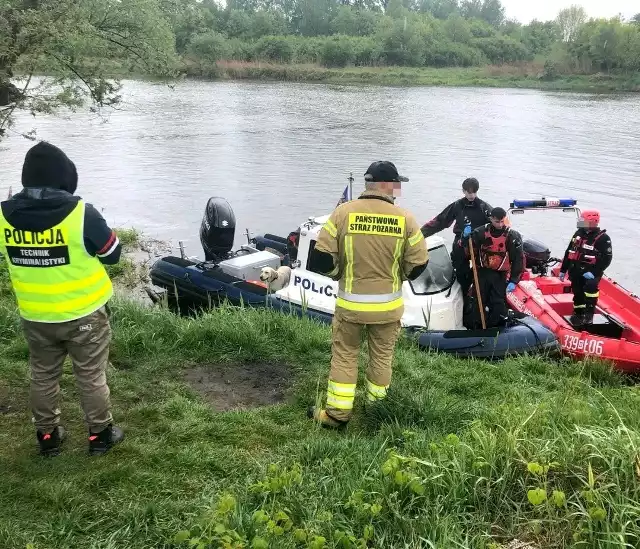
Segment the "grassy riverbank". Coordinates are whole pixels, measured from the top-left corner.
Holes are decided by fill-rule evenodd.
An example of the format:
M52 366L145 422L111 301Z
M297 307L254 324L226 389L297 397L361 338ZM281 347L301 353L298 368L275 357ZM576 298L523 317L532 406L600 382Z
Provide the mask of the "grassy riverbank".
M590 75L564 75L552 78L544 77L542 67L534 64L455 68L366 67L328 68L316 65L282 65L254 62L220 62L212 65L187 65L186 74L195 77L216 80L220 79L243 80L265 80L325 83L351 85L355 84L419 86L485 87L508 88L526 88L556 91L592 92L640 92L640 73L615 75L598 74Z
M640 391L598 363L553 362L532 357L495 363L457 360L439 355L421 353L402 340L396 354L393 388L387 403L365 415L359 388L356 416L346 432L337 433L316 428L305 416L306 407L320 397L326 383L330 351L330 328L264 311L218 310L195 319L179 318L167 311L117 299L113 305L114 339L109 377L116 420L127 432L127 441L99 460L88 458L81 410L69 364L64 365L62 413L71 436L62 455L50 461L37 457L28 407L28 356L12 297L0 283L0 466L3 488L0 492L0 547L54 549L73 547L115 548L188 547L192 538L196 547L462 547L495 548L517 537L541 548L580 547L621 548L640 544L640 465L637 461L640 442Z
M640 73L628 73L566 74L550 75L545 72L544 63L534 62L513 65L493 65L463 68L403 67L357 67L329 68L316 64L277 64L266 62L219 61L212 63L204 61L182 60L175 70L184 77L214 81L225 80L302 82L347 85L484 87L536 89L554 91L589 92L595 93L640 92ZM91 66L97 63L109 78L127 78L157 80L154 76L133 72L116 60L95 60L87 63ZM53 74L44 61L37 69L38 74L47 76Z

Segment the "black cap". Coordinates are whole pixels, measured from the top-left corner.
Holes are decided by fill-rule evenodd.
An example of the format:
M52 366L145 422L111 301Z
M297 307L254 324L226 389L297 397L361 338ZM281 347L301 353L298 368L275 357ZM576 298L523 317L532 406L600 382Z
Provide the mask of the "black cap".
M401 181L405 182L410 180L406 177L398 175L397 167L391 161L376 161L370 165L365 174L365 181L376 182L386 182Z
M72 194L77 190L77 173L75 165L61 149L45 141L41 141L30 149L25 156L22 172L22 183L23 187L51 188L64 190Z
M496 207L492 209L490 213L490 217L500 220L504 219L507 215L505 210L500 207Z

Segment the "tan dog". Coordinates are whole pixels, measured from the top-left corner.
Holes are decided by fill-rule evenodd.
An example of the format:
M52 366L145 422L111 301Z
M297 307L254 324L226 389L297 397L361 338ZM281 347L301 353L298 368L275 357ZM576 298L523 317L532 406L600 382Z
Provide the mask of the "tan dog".
M275 270L270 267L265 267L261 269L260 280L266 283L269 290L272 291L277 291L287 286L290 280L291 272L291 268L286 266L282 266Z

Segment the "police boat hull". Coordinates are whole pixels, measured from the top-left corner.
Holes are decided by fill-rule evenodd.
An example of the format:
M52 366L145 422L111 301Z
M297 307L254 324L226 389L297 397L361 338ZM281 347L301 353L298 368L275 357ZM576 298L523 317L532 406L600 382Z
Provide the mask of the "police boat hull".
M326 324L331 324L333 312L320 310L285 299L276 293L270 293L264 284L257 280L245 280L226 273L218 266L211 266L178 257L168 256L157 261L151 268L151 280L154 285L166 290L170 306L181 313L212 308L226 302L236 306L264 307L300 318L311 318ZM522 354L556 354L560 348L554 333L536 320L526 317L510 321L508 325L498 329L476 330L428 330L418 327L405 327L406 334L415 340L421 350L441 352L460 357L488 359L499 359Z
M218 266L212 266L173 256L167 256L156 261L149 272L152 284L165 290L169 307L182 314L210 309L225 303L238 306L265 307L302 317L313 318L325 323L331 323L332 315L278 299L275 295L269 292L265 284L258 280L246 280L226 273Z
M429 351L435 351L447 353L463 358L499 359L526 354L545 354L549 356L557 356L559 352L559 343L553 332L537 321L523 315L523 318L514 318L508 321L505 327L483 330L415 331L415 337L421 349Z
M267 288L258 281L249 281L235 277L226 273L218 266L209 266L176 256L168 256L160 259L154 263L150 271L150 276L152 284L165 290L170 307L177 308L181 312L194 311L217 306L224 302L228 302L235 305L263 306L266 302Z
M285 238L269 233L249 239L247 244L234 251L235 217L230 205L222 197L212 197L207 203L200 231L200 238L205 256L203 261L196 258L170 256L159 259L152 267L150 274L152 284L165 290L170 307L183 313L215 307L222 303L255 307L263 307L300 317L309 317L328 324L332 321L338 289L337 281L309 270L309 256L327 216L310 218ZM409 335L414 337L420 348L448 353L460 356L497 359L513 354L552 352L558 342L551 331L535 320L516 321L498 330L464 331L462 291L454 276L450 258L444 242L439 236L428 238L429 266L416 280L402 282L404 312L401 322ZM269 288L260 278L263 271L267 266L275 271L284 266L291 270Z

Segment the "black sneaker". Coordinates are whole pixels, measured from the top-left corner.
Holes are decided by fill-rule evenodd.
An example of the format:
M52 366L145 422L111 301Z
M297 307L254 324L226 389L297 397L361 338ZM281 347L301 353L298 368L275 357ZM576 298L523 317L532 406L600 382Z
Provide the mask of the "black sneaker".
M99 433L89 433L89 453L92 455L104 454L113 446L121 442L124 438L124 433L120 428L110 424Z
M49 457L59 455L62 443L66 437L65 429L61 426L57 426L51 433L44 433L39 430L36 433L41 455Z

